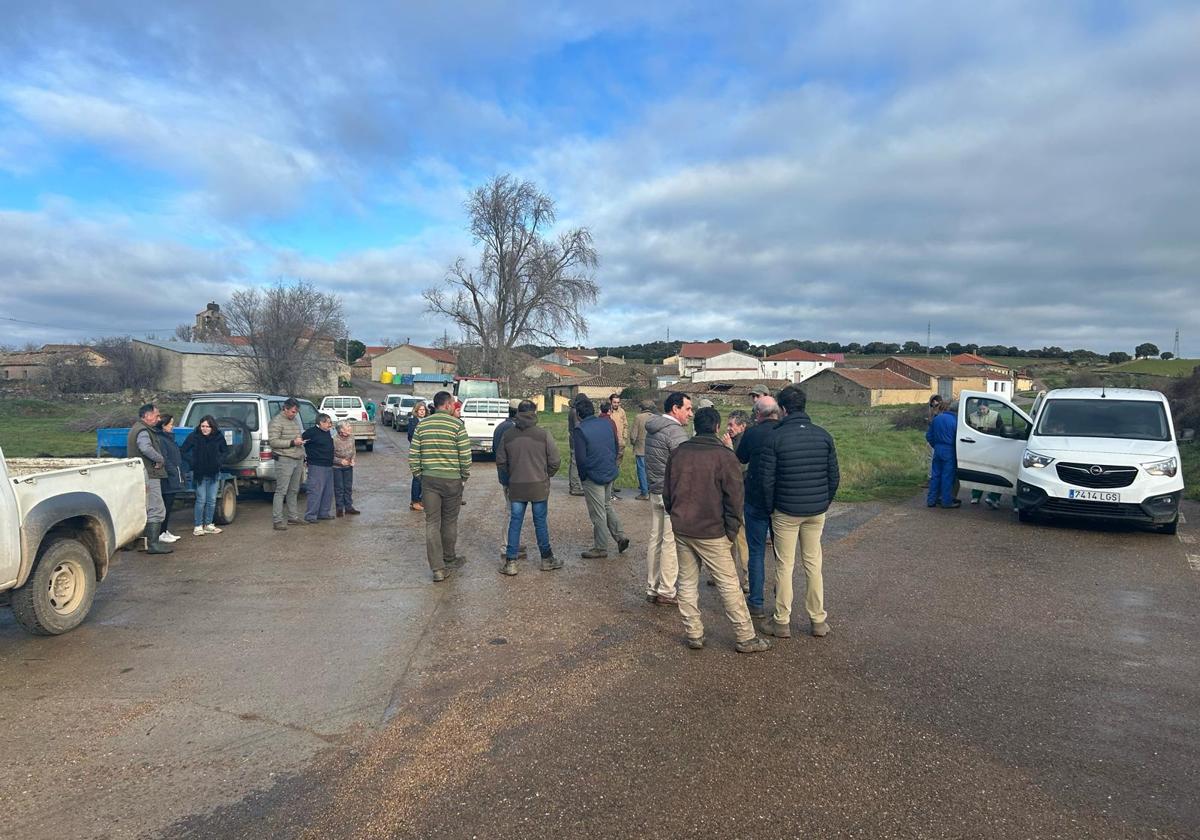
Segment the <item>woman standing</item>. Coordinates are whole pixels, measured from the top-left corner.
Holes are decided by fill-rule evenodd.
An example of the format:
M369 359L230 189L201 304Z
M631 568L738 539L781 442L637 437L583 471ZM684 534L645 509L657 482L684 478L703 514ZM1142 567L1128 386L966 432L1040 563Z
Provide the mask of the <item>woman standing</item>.
M354 507L352 499L353 487L353 471L356 455L356 446L351 423L344 420L336 424L336 434L333 439L334 450L333 467L333 484L337 518L346 515L356 515L361 512Z
M182 445L181 452L184 460L190 465L195 493L194 520L194 536L222 533L213 523L219 474L227 453L227 446L214 417L206 414Z
M186 486L183 479L182 458L179 447L175 439L173 418L172 414L162 413L156 427L159 436L160 448L164 458L166 477L160 479L161 490L166 511L159 540L170 543L177 541L179 537L168 530L169 522L177 494L183 492Z
M334 460L334 445L332 433L333 420L328 414L322 413L318 415L317 424L305 430L301 436L305 443L305 451L308 468L307 481L307 497L305 521L311 523L334 518L330 510L333 502L333 480L332 471Z
M419 421L428 415L427 408L425 402L418 402L413 408L407 422L407 436L410 446ZM413 476L411 486L411 493L410 510L423 511L421 476Z

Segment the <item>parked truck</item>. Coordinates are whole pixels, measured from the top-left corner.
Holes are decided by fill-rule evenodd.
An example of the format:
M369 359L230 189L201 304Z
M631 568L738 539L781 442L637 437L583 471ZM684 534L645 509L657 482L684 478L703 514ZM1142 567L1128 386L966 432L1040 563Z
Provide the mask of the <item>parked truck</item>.
M0 592L9 591L12 611L18 623L31 633L56 636L80 625L92 606L97 584L105 578L117 550L143 536L146 524L145 474L140 459L15 459L7 462L0 450Z

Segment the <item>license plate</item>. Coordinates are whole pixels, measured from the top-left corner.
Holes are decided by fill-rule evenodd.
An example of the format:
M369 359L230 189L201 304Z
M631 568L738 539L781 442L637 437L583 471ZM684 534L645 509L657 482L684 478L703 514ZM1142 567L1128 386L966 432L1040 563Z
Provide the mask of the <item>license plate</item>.
M1119 492L1089 490L1085 489L1070 489L1068 492L1068 498L1094 501L1109 502L1121 502L1121 497Z

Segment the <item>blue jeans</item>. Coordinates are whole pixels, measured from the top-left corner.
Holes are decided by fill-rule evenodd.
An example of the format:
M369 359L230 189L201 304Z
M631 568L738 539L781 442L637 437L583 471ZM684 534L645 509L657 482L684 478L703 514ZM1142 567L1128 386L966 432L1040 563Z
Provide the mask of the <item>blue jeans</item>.
M212 524L214 518L217 487L217 478L215 477L197 478L194 483L195 490L194 523L196 527Z
M637 455L635 458L637 478L638 482L640 495L647 496L649 492L648 480L644 455Z
M746 500L744 504L744 514L745 532L748 550L747 567L749 582L749 593L747 597L747 603L750 608L758 610L763 608L764 598L764 565L766 538L770 527L770 516Z
M411 503L416 503L422 501L422 491L421 476L413 476L411 486L410 499Z
M510 501L510 514L506 552L506 559L514 560L518 557L521 531L527 506L532 506L532 513L538 546L542 557L547 557L551 555L550 539L547 518L548 502L544 500L531 502L521 501Z
M931 506L940 501L946 507L954 501L954 486L956 475L956 455L953 445L939 445L934 448L931 476L927 499L927 504Z

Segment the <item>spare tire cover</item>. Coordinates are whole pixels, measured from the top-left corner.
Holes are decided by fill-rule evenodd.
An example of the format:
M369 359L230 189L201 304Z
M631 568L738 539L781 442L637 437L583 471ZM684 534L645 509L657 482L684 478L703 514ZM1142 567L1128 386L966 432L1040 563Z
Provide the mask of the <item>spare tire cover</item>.
M226 455L223 461L223 465L231 465L245 460L251 453L254 442L251 432L244 422L232 417L221 417L216 420L221 431L230 430L234 432L234 443L228 447Z

